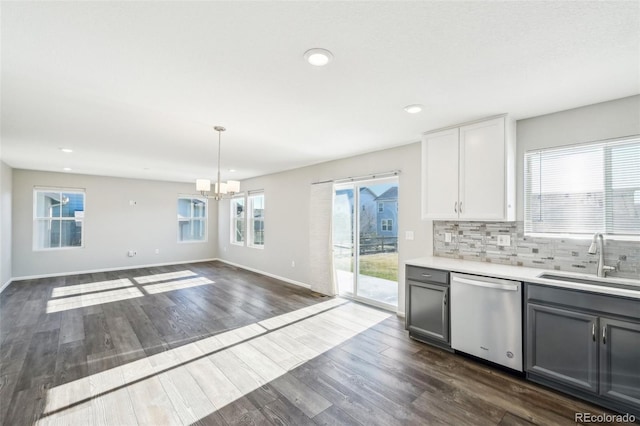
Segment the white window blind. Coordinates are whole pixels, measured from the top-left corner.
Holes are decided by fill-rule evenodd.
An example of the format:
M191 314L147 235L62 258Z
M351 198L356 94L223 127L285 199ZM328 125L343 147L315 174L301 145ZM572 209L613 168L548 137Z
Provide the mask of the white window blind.
M537 150L525 153L525 234L560 235L591 235L597 231L613 236L640 236L640 136L557 148Z

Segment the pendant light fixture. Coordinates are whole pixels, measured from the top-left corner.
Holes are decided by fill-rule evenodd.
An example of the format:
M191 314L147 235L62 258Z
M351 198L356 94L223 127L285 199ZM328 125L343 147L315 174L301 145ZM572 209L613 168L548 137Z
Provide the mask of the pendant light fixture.
M211 181L208 179L196 179L196 190L204 197L215 199L217 201L223 198L223 195L227 194L232 195L240 191L240 182L231 180L225 182L221 182L221 133L227 130L221 126L215 126L214 130L218 132L218 160L217 181L215 184L213 197L208 194L211 192Z

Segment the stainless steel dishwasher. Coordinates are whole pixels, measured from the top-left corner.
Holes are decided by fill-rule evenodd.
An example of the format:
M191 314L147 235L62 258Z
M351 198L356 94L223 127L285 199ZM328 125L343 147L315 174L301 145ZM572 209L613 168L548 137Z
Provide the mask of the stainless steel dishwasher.
M453 349L520 371L523 371L522 340L522 287L520 282L455 273L452 273L450 286L451 332L451 345Z

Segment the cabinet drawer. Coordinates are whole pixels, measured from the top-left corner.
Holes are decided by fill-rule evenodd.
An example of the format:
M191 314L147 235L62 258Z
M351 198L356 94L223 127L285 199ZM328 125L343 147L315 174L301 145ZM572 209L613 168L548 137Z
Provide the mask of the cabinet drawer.
M435 269L418 267L414 266L406 266L406 279L415 281L424 282L428 282L444 284L449 284L449 272Z
M529 283L527 283L527 302L540 303L558 306L567 306L571 309L592 312L605 313L616 316L631 318L635 320L640 319L640 303L635 299L629 299L617 296L586 292L582 291Z

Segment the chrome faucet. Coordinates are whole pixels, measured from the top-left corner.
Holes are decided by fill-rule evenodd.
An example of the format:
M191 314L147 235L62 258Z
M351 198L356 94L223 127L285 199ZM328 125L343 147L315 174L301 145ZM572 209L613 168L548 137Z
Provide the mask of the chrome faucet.
M604 239L602 233L595 233L591 244L588 250L588 254L599 254L597 265L597 271L596 273L597 277L606 277L606 273L609 271L615 271L616 267L604 265Z

